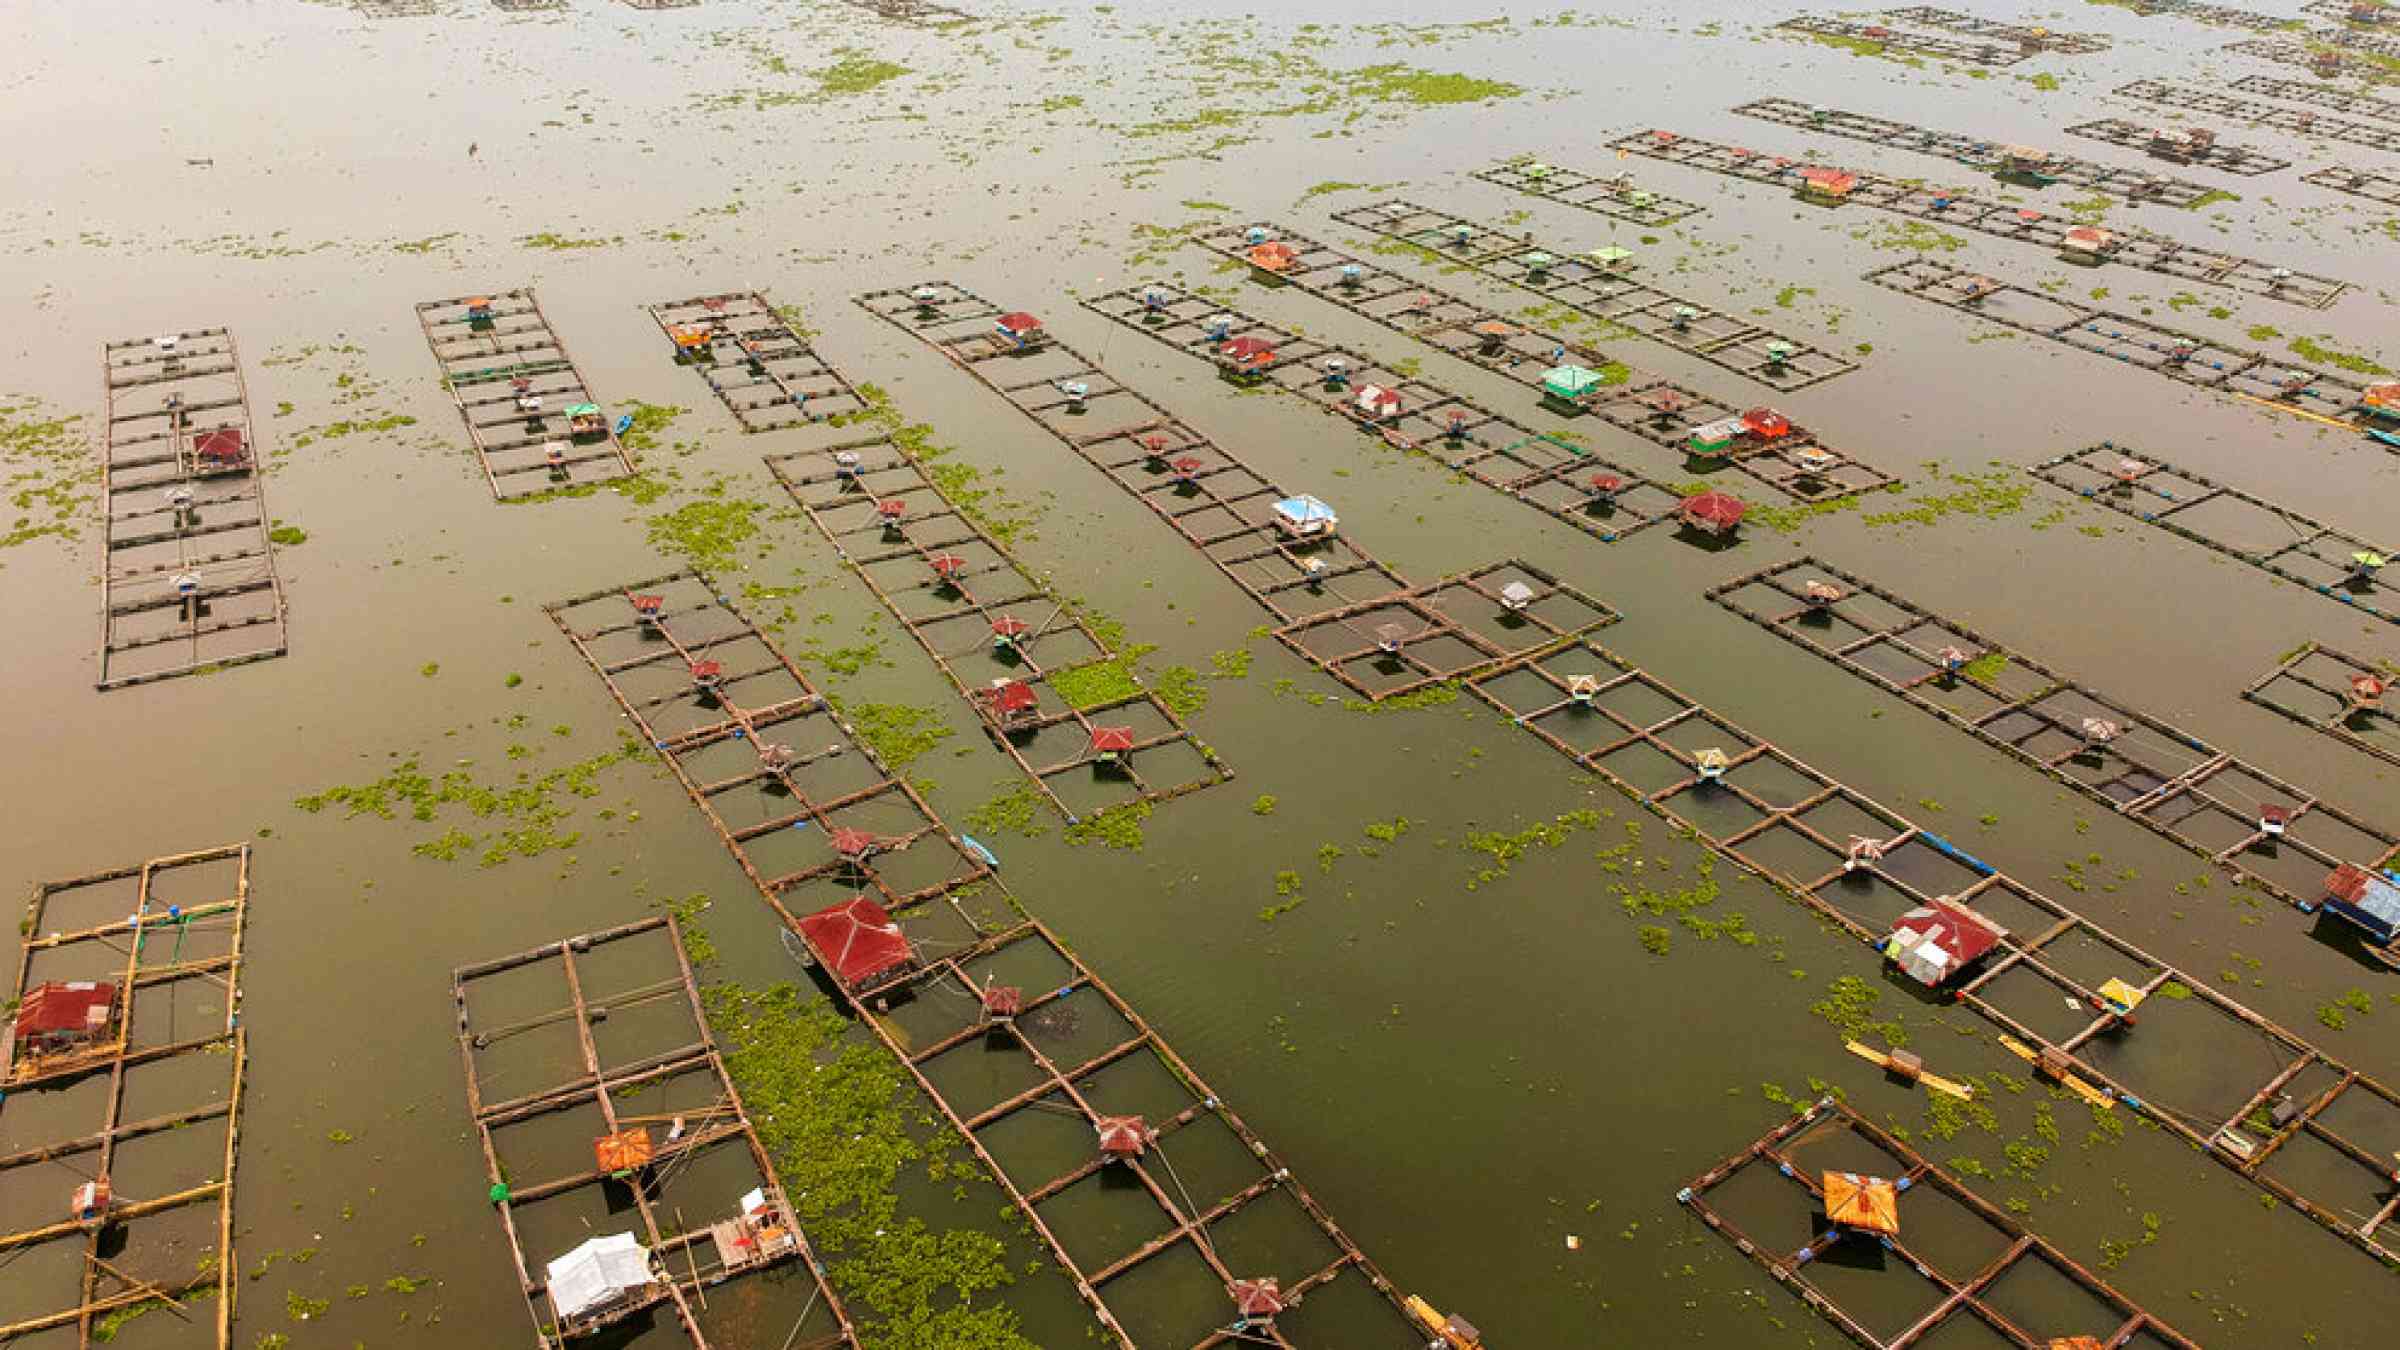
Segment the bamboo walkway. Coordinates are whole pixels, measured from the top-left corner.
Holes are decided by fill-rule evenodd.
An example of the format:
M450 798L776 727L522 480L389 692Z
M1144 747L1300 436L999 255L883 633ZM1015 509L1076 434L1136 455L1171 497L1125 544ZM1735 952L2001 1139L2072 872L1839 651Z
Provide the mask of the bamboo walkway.
M2381 867L2400 855L2400 834L2338 807L2163 720L2072 680L2037 660L1849 572L1803 557L1728 581L1707 593L1718 604L1982 739L2100 804L2209 859L2226 872L2306 913L2314 913L2325 877L2344 862ZM1830 599L1804 595L1805 583L1830 579L1841 595ZM2382 958L2400 966L2400 945Z
M1086 307L1192 356L1223 366L1225 345L1245 339L1271 344L1272 359L1244 365L1240 378L1290 393L1397 449L1424 453L1470 479L1610 543L1675 517L1686 491L1593 453L1575 433L1543 432L1424 379L1402 373L1363 352L1314 339L1165 284L1153 283L1086 299ZM1766 440L1747 435L1711 459L1694 452L1686 468L1728 467L1789 502L1828 500L1884 487L1893 480L1870 468L1835 457L1799 435ZM1631 390L1604 386L1586 401L1544 400L1552 412L1575 417L1594 412L1629 435L1657 415L1651 404L1664 396L1683 435L1645 436L1673 449L1690 439L1689 428L1707 421L1705 398L1662 381ZM1303 251L1296 270L1323 279L1339 270ZM1544 366L1501 371L1539 391ZM1396 398L1370 407L1364 399Z
M1937 33L1907 32L1880 24L1802 14L1774 25L1775 29L1811 36L1874 44L1878 48L1911 53L1988 68L2008 68L2040 53L2012 44Z
M2111 1094L2272 1196L2400 1270L2400 1245L2386 1229L2400 1198L2375 1150L2400 1142L2400 1094L2212 988L2205 976L2183 971L1740 727L1590 640L1563 642L1533 662L1469 682L1470 692L1701 843L1880 952L1895 919L1938 898L1973 911L2003 931L2001 948L1955 991L1961 1004ZM2100 994L2107 979L2121 978L2146 995L2140 1035ZM2262 1036L2278 1050L2274 1072L2254 1080L2227 1075L2225 1066L2250 1061Z
M492 1204L508 1243L515 1275L542 1350L669 1308L684 1341L701 1350L711 1345L693 1301L705 1306L708 1290L739 1275L799 1259L815 1284L814 1295L782 1345L793 1350L859 1346L855 1327L806 1236L714 1042L678 925L664 914L467 966L454 971L453 993L468 1105L481 1147ZM562 1320L548 1289L547 1263L568 1250L568 1236L590 1236L591 1215L610 1225L626 1222L618 1197L628 1197L653 1280L596 1310ZM563 999L565 1007L505 1024L475 1015L485 990L504 980L521 1001L532 980L542 980L546 1007ZM592 1131L606 1145L639 1131L641 1162L598 1157ZM590 989L586 982L629 978L632 967L675 974L614 992ZM485 1089L545 1068L545 1085L493 1101ZM625 1048L671 1028L673 1047L633 1056ZM764 1213L744 1213L736 1198L754 1184ZM736 1154L746 1166L731 1170L700 1160ZM541 1234L559 1248L528 1251Z
M767 457L767 466L845 564L915 639L1042 798L1072 824L1096 809L1136 801L1159 802L1231 780L1233 773L1157 693L1145 687L1130 661L1049 585L1039 580L928 475L920 462L888 437L877 436L818 449Z
M2257 94L2400 124L2400 102L2378 98L2368 94L2343 90L2318 82L2286 79L2264 75L2251 75L2236 81L2229 87L2237 92Z
M610 481L637 473L632 457L618 439L609 412L598 412L598 430L575 432L569 409L599 402L529 288L491 294L423 302L416 306L421 327L442 375L444 389L453 397L496 500L510 500L564 487Z
M2314 309L2328 308L2352 283L2217 250L2193 246L2141 227L2126 225L2108 231L2109 242L2088 255L2095 265L2121 266L2200 284L2221 287ZM1841 199L1938 225L2063 253L2076 243L2077 220L1960 192L1852 168L1855 184ZM1739 179L1807 192L1805 172L1825 166L1658 130L1631 133L1612 143L1615 149Z
M1703 205L1637 188L1626 172L1606 177L1542 161L1530 155L1517 155L1470 173L1469 177L1506 189L1600 214L1620 221L1652 228L1669 225L1705 211Z
M2085 1344L2199 1350L2200 1343L2178 1332L1899 1138L1828 1095L1684 1186L1675 1197L1815 1311L1862 1345L1881 1350L1954 1343L1947 1329L1964 1322L1972 1331L1957 1340L2024 1346ZM1824 1173L1864 1173L1897 1185L1901 1236L1848 1231L1828 1220ZM2063 1326L2033 1324L2018 1291L2033 1282L2071 1285L2084 1296L2076 1302L2095 1323ZM1758 1167L1773 1169L1792 1184L1788 1189L1765 1183L1784 1197L1781 1209L1759 1210L1767 1202L1753 1186L1716 1200L1715 1191ZM1908 1236L1911 1214L1936 1227L1932 1241L1922 1248ZM1882 1249L1863 1264L1843 1259L1844 1242ZM1929 1309L1887 1333L1894 1307ZM1816 1274L1829 1265L1843 1273L1821 1281ZM1757 1216L1743 1223L1730 1209Z
M2386 622L2400 623L2400 605L2389 600L2389 583L2372 574L2360 575L2358 553L2400 558L2400 540L2378 547L2351 533L2140 452L2104 442L2033 465L2028 471L2085 499L2292 582Z
M1339 248L1264 221L1201 233L1193 241L1221 257L1247 264L1257 248L1279 246L1289 250L1289 263L1270 273L1250 263L1255 280L1291 287L1528 388L1550 412L1574 417L1589 413L1667 449L1688 450L1695 428L1739 416L1745 407L1632 367L1578 339L1514 321L1499 312L1415 280ZM1726 463L1789 500L1825 500L1897 482L1795 424L1770 440L1747 434L1719 450L1687 456L1686 471L1701 472ZM1683 495L1614 464L1573 482L1574 461L1559 461L1554 469L1530 462L1522 479L1491 473L1486 485L1524 494L1531 503L1580 525L1597 520L1604 541L1674 509L1663 497ZM1560 401L1545 384L1550 371L1565 362L1584 366L1603 381L1571 402ZM1572 437L1522 439L1515 453L1591 455ZM1489 468L1458 464L1437 440L1429 451L1471 475ZM1202 305L1178 299L1167 306L1185 317ZM1369 375L1349 371L1352 385L1369 382ZM1430 428L1447 436L1446 424Z
M848 379L822 359L809 343L760 291L715 294L650 305L647 310L666 337L675 360L700 374L745 432L757 433L855 415L867 406Z
M2391 686L2400 683L2400 665L2389 659L2371 659L2350 654L2311 640L2243 690L2243 697L2376 758L2400 766L2400 712L2382 702ZM2370 696L2362 693L2362 681L2378 691Z
M2303 175L2301 181L2324 187L2388 206L2400 207L2400 176L2329 166Z
M162 1309L196 1329L214 1322L213 1345L229 1350L237 1269L233 1227L234 1185L246 1075L246 1033L240 1023L240 989L250 885L247 843L164 857L36 887L28 905L9 1008L15 1009L40 983L88 980L117 988L107 1030L85 1044L31 1056L20 1054L12 1031L0 1053L0 1134L21 1146L24 1135L6 1119L84 1099L92 1079L106 1080L84 1133L0 1155L0 1185L52 1187L60 1220L0 1235L0 1257L12 1263L32 1251L76 1247L74 1294L37 1295L32 1285L66 1267L39 1256L9 1282L11 1292L49 1309L0 1325L0 1341L72 1327L77 1350L108 1341L123 1320ZM101 1187L105 1218L87 1223L68 1213L70 1195L82 1181ZM134 1149L122 1146L171 1134L177 1144ZM209 1069L192 1069L215 1056L225 1076L212 1084ZM141 1103L143 1117L127 1119L128 1101Z
M2238 176L2256 176L2290 167L2292 161L2252 147L2213 140L2176 153L2189 156L2177 162L2190 162ZM2064 134L2080 136L2155 155L2159 153L2159 128L2111 117L2067 127Z
M107 426L102 482L106 527L102 556L103 620L96 687L109 690L276 657L288 651L287 608L263 493L263 462L236 344L224 328L107 343L103 352Z
M1336 212L1335 222L1375 235L1416 245L1430 261L1460 266L1532 292L1550 302L1620 330L1659 342L1787 393L1857 370L1857 362L1818 346L1759 326L1749 319L1633 279L1631 259L1610 260L1536 242L1532 237L1484 225L1453 214L1395 199Z
M2210 89L2189 89L2146 78L2115 89L2114 96L2154 105L2263 127L2294 134L2317 137L2389 152L2400 151L2400 126L2379 125L2325 116L2312 111L2290 109L2239 98Z
M2319 422L2360 428L2359 410L2367 385L2353 377L2299 364L2270 353L2236 347L2134 315L2106 309L1927 258L1918 258L1874 270L1865 279L1881 286L2190 385Z
M548 607L643 735L649 738L787 928L798 932L795 900L805 885L832 906L862 894L881 900L910 945L907 964L858 986L828 974L824 981L896 1056L1047 1246L1116 1345L1291 1344L1307 1317L1295 1307L1281 1330L1227 1319L1207 1328L1163 1323L1195 1298L1149 1277L1112 1302L1108 1286L1134 1270L1196 1253L1212 1279L1278 1274L1242 1263L1282 1261L1313 1243L1318 1255L1282 1285L1286 1302L1340 1280L1363 1281L1390 1311L1393 1347L1424 1344L1396 1289L1270 1149L1126 1002L1020 906L994 872L966 852L914 789L892 775L769 641L696 573L594 592ZM1131 1161L1102 1163L1095 1141L1087 1162L1061 1172L1025 1161L1058 1149L1026 1144L1064 1118L1097 1137L1102 1102L1117 1120L1130 1102L1145 1108L1131 1126L1143 1147ZM877 829L875 846L860 855L829 854L834 831ZM874 801L901 808L920 824L908 830L854 814ZM701 697L685 674L696 659L722 663L721 682ZM787 864L761 857L762 845L799 838L803 857ZM918 844L947 845L966 869L926 865ZM800 753L768 736L840 737L825 750ZM994 1071L990 1054L1001 1047L1019 1051L1030 1073ZM1048 1218L1063 1211L1081 1216L1076 1227ZM1241 1157L1241 1172L1228 1176L1225 1158ZM1127 1247L1126 1232L1153 1234ZM826 778L848 764L848 780Z

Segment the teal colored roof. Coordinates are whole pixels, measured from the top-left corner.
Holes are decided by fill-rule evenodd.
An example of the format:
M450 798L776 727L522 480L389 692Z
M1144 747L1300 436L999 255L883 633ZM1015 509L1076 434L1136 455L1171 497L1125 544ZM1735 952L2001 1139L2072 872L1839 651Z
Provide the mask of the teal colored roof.
M1542 385L1545 391L1564 397L1575 397L1601 384L1603 378L1599 373L1580 366L1569 364L1553 368L1543 374Z

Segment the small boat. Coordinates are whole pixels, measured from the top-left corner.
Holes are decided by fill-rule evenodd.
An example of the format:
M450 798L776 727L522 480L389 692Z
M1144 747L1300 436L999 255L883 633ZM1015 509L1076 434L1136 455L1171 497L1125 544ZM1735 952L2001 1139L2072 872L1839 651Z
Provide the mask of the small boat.
M999 860L993 852L974 838L962 834L955 837L957 843L964 850L987 866L997 870L1000 866Z
M634 420L632 414L622 414L616 421L614 429L616 435L622 436L630 430Z
M2396 447L2400 447L2400 433L2370 429L2366 432L2370 437L2382 443Z

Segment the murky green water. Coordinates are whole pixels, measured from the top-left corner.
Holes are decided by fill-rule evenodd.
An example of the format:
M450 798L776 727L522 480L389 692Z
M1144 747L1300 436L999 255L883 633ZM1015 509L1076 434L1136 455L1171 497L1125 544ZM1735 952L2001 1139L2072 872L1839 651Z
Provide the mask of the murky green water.
M2159 1131L2094 1141L2079 1104L2054 1107L2060 1140L2035 1125L2041 1090L1999 1088L1991 1126L1929 1143L1923 1096L1886 1083L1812 1013L1835 977L1856 975L1939 1073L2025 1078L1981 1022L1882 982L1858 946L1721 865L1704 911L1742 914L1751 944L1626 908L1618 887L1672 894L1706 855L1478 704L1372 715L1254 634L1267 616L1126 495L933 354L847 303L857 291L947 275L1054 330L1281 481L1338 502L1346 532L1414 580L1518 554L1626 614L1601 641L1799 757L2198 973L2370 1073L2400 1075L2391 974L2312 938L2292 911L2233 903L2202 861L1703 600L1725 578L1806 552L1877 580L2372 819L2400 822L2394 770L2240 700L2238 691L2307 639L2387 657L2389 628L2121 517L2080 505L2013 470L2115 438L2369 535L2389 529L2400 469L2371 443L2176 386L1863 284L1896 219L1639 160L1636 178L1706 213L1660 231L1509 195L1463 173L1519 150L1609 168L1609 137L1655 127L1937 177L1938 163L1731 116L1744 99L1776 94L2135 162L2057 133L2097 115L2144 117L2101 96L2130 78L2204 84L2266 68L2212 51L2238 34L2096 5L2049 6L2053 25L2116 34L2109 54L2046 57L1981 80L1752 30L1771 10L1287 5L1254 17L1181 4L1012 8L952 31L899 27L849 5L710 0L651 13L596 0L548 16L448 0L437 17L375 21L327 4L134 1L38 8L9 22L0 291L15 321L3 389L97 434L102 341L228 325L242 343L275 516L307 532L280 554L290 584L291 654L241 670L110 695L91 693L99 543L87 504L80 536L0 552L18 638L7 663L6 872L19 884L251 835L258 845L244 1017L252 1038L239 1200L239 1344L505 1345L527 1332L464 1109L447 974L456 966L705 895L724 978L794 976L769 916L677 787L645 758L599 767L519 856L480 867L500 829L459 803L429 822L297 810L309 794L413 762L500 788L608 754L617 719L602 688L539 610L545 601L656 573L721 547L730 584L790 590L747 602L840 698L934 709L951 732L911 767L954 822L1017 783L939 676L781 498L760 457L824 433L743 435L697 377L669 360L643 304L762 286L816 330L835 365L880 387L1030 518L1019 552L1156 646L1152 664L1247 674L1206 679L1197 730L1236 781L1160 807L1138 852L991 836L1023 901L1070 941L1290 1158L1315 1193L1400 1284L1483 1326L1493 1346L1833 1344L1838 1335L1672 1200L1784 1112L1764 1089L1805 1098L1819 1080L1923 1143L2128 1293L2211 1346L2379 1344L2400 1293L2376 1264ZM1952 502L1930 524L1872 524L1855 512L1710 553L1655 531L1610 547L1407 459L1293 401L1236 393L1178 354L1132 339L1073 297L1157 277L1237 289L1240 307L1389 357L1423 356L1386 331L1293 292L1265 292L1158 232L1252 214L1359 244L1324 218L1374 188L1587 247L1616 241L1678 288L1839 344L1871 344L1863 370L1775 404L1856 455ZM2198 213L2109 212L2363 287L2323 313L1971 238L1946 256L2253 344L2400 355L2386 295L2388 212L2289 180L2366 152L2226 127L2298 164ZM422 344L420 299L538 286L543 306L609 407L685 408L645 457L667 495L494 505ZM2265 1047L2183 1047L2164 1071L2202 1109L2271 1071ZM1043 1345L1085 1343L1072 1295L1044 1274L1008 1292ZM938 1225L992 1225L991 1188L912 1183L906 1208ZM1547 429L1521 386L1425 355L1424 374ZM1602 812L1502 874L1469 840ZM1621 356L1729 397L1759 397L1742 379L1638 341ZM1526 92L1479 104L1432 76L1493 79ZM1629 436L1610 452L1675 477L1673 457ZM1456 275L1441 284L1521 311L1531 299ZM44 1214L66 1173L10 1177ZM2371 1007L2337 1031L2318 1015L2357 988ZM193 1343L151 1315L123 1344ZM454 828L473 838L454 860L411 851Z

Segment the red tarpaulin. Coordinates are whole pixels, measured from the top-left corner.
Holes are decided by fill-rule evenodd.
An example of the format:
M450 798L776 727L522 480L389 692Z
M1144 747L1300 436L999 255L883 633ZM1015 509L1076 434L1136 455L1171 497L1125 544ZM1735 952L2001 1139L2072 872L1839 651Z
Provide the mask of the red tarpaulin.
M1133 728L1125 726L1100 726L1092 728L1091 737L1092 750L1096 753L1121 753L1133 751L1135 742Z
M863 895L800 918L798 925L803 938L828 971L846 987L855 988L882 975L905 967L913 961L913 948L883 907Z
M43 983L26 996L15 1015L15 1034L19 1037L88 1031L96 1034L105 1029L113 1008L116 985L89 981Z
M1006 314L999 319L998 326L1006 332L1020 337L1041 331L1043 326L1041 321L1031 314L1019 311Z

